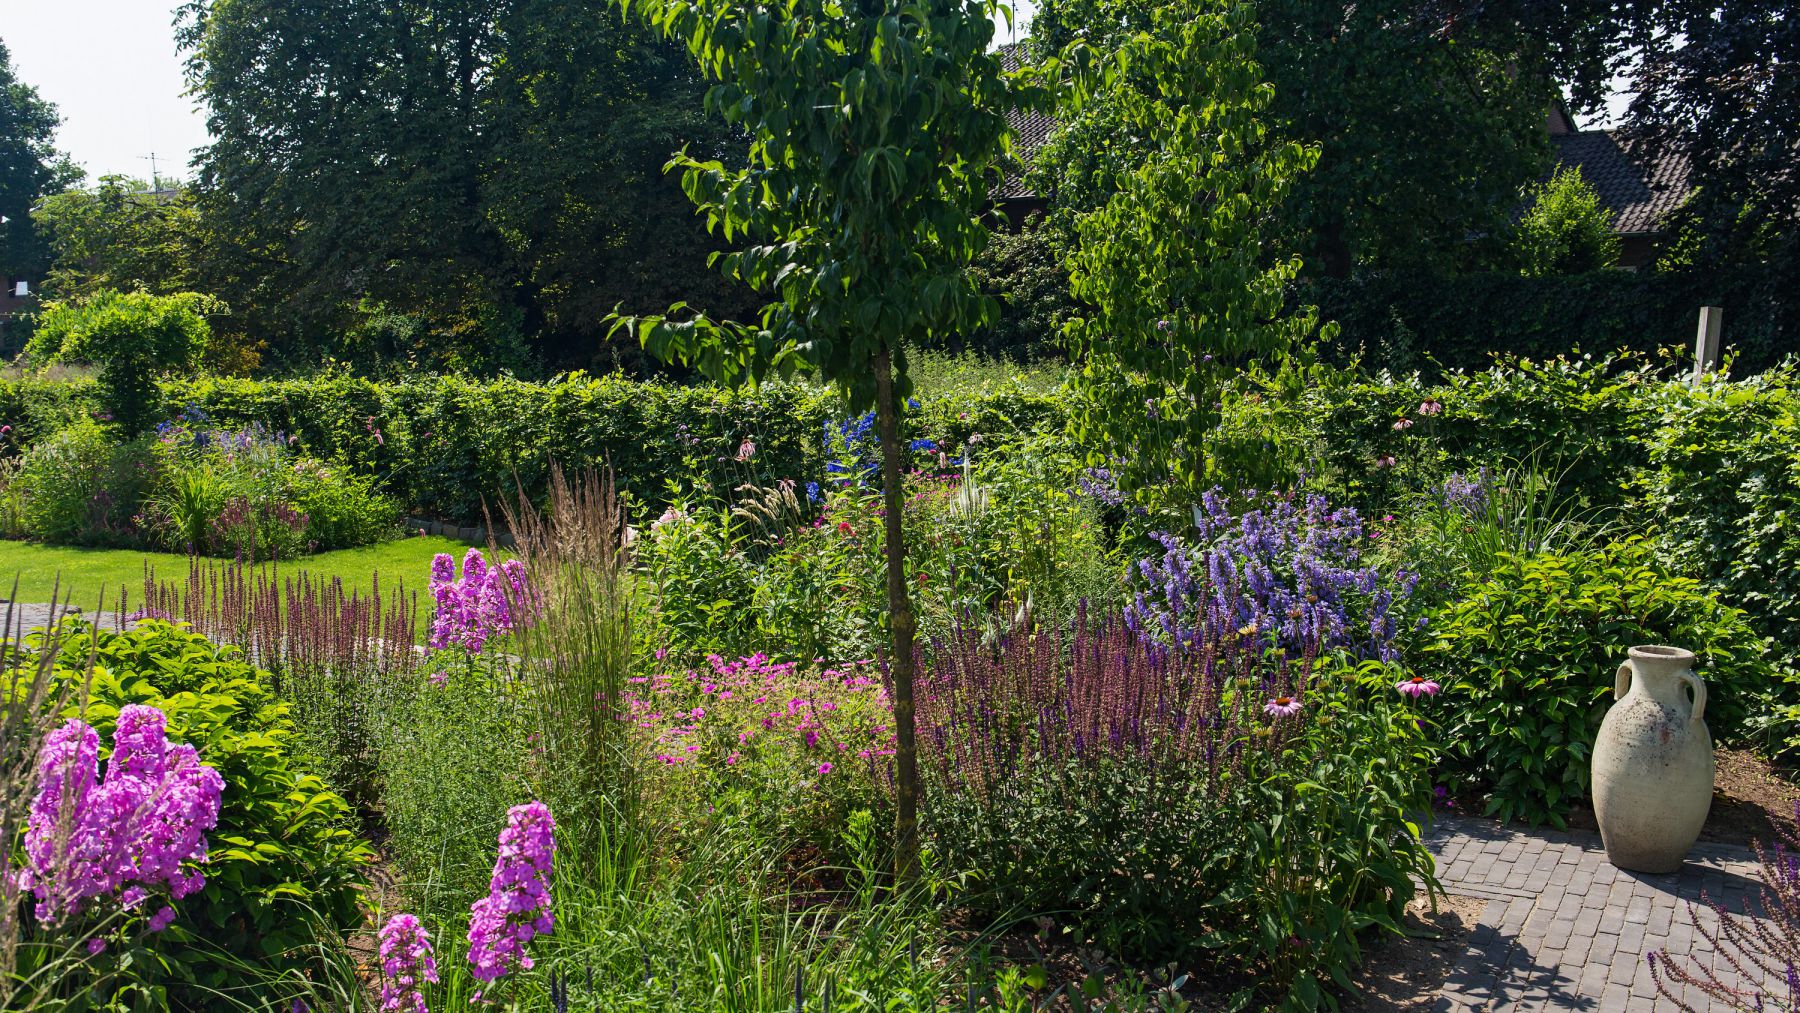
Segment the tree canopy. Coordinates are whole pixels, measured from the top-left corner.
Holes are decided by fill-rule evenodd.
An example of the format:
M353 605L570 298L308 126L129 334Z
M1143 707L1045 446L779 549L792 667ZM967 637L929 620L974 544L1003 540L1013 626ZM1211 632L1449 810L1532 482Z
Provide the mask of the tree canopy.
M0 277L14 275L39 276L48 265L48 253L34 225L31 210L41 198L78 181L82 172L54 148L54 134L61 121L54 106L40 97L36 89L18 80L12 67L9 49L0 41L0 219Z

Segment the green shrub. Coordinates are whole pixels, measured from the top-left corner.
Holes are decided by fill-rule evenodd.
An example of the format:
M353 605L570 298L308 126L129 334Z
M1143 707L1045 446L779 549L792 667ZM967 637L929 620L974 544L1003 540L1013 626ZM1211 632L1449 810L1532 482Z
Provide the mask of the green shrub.
M197 360L210 342L211 330L205 316L216 309L213 299L190 292L160 297L143 292L100 291L80 300L50 304L40 314L26 355L36 365L64 362L90 363L99 367L97 382L102 415L127 437L138 436L161 417L160 375L186 370Z
M1800 395L1792 365L1737 383L1709 383L1659 400L1658 423L1647 445L1648 463L1635 486L1636 507L1658 533L1658 548L1674 566L1708 580L1729 601L1745 610L1754 629L1773 641L1789 669L1800 668Z
M1530 206L1515 227L1510 250L1522 275L1530 277L1576 274L1612 268L1618 261L1621 243L1613 228L1613 215L1576 166L1559 167L1548 181L1531 188L1526 196Z
M1741 611L1725 605L1696 580L1674 574L1658 563L1643 540L1632 538L1588 552L1506 557L1493 572L1464 586L1460 597L1430 621L1431 638L1417 664L1444 683L1449 710L1446 771L1466 787L1486 792L1489 814L1562 825L1569 807L1587 794L1591 748L1607 707L1616 669L1632 645L1665 644L1691 649L1700 657L1710 689L1706 719L1716 738L1741 741L1776 687L1775 671L1765 657L1765 646Z
M68 706L66 716L81 716L109 742L119 710L130 703L154 706L167 714L169 738L195 744L203 761L218 770L225 783L220 820L211 835L206 887L180 902L175 924L154 942L157 959L136 969L148 985L165 987L175 1008L210 1008L216 989L242 986L229 957L267 971L270 978L309 967L323 927L331 945L362 922L358 903L371 850L355 835L348 805L316 777L295 767L288 749L294 731L287 704L278 701L265 674L246 663L235 649L217 647L199 636L162 622L147 622L126 633L90 631L63 639L54 677L77 696L91 656L95 662L87 707ZM228 955L227 960L193 950L197 941ZM15 663L33 665L30 649Z
M19 517L24 533L53 543L114 545L129 544L138 536L138 506L154 475L145 441L114 442L97 423L84 420L62 429L25 453L7 492L17 497Z

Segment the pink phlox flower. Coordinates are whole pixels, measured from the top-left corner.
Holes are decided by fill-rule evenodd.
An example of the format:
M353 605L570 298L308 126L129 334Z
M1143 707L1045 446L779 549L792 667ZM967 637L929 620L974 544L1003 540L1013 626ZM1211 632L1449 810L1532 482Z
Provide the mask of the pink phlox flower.
M554 857L554 821L547 806L536 801L509 809L507 827L502 831L488 895L472 904L468 940L472 972L479 981L492 981L515 969L530 969L534 964L524 947L535 935L546 934L553 928L548 881ZM671 756L665 762L677 762Z
M429 934L414 915L398 914L388 920L380 931L380 954L382 965L380 1000L383 1013L428 1013L421 987L423 983L435 983L439 981Z

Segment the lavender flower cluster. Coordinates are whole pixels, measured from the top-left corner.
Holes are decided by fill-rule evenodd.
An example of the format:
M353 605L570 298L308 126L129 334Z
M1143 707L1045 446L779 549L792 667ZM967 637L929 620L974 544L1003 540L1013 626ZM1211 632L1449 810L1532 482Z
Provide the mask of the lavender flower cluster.
M25 840L27 867L18 874L18 884L36 896L35 916L51 925L77 915L95 899L115 897L125 909L137 908L157 889L177 901L204 887L205 876L192 866L207 860L207 833L217 825L224 782L214 768L200 763L194 746L167 742L165 714L150 706L130 705L120 710L114 734L114 749L103 780L99 776L99 737L92 727L74 718L45 738L38 764L39 786ZM151 932L161 931L174 919L175 911L165 904L147 920Z
M417 917L409 914L397 914L386 922L380 932L381 981L380 1008L385 1013L428 1013L421 987L424 982L435 983L439 981L429 935Z
M471 548L464 558L460 579L453 556L438 553L432 562L429 590L436 604L428 642L431 648L440 649L455 645L476 653L481 652L488 640L511 631L514 623L513 606L529 601L531 592L522 562L509 560L490 568L481 550Z
M1145 587L1126 608L1126 624L1135 632L1156 631L1170 643L1187 648L1232 632L1296 653L1348 649L1362 657L1396 660L1394 606L1412 593L1418 577L1403 570L1390 578L1360 560L1366 538L1358 512L1350 508L1332 509L1323 496L1269 497L1269 505L1234 517L1224 496L1216 489L1206 494L1194 513L1195 533L1189 541L1164 532L1151 533L1164 552L1138 562L1136 570Z
M489 983L514 969L529 969L534 965L524 946L536 935L549 933L553 927L548 884L555 849L554 824L549 808L537 801L509 809L507 826L500 836L498 854L490 882L490 893L472 904L468 938L469 956L475 978Z
M1470 476L1460 472L1452 473L1445 481L1440 491L1441 501L1446 508L1471 516L1479 516L1486 513L1490 499L1490 473L1484 468L1478 475Z

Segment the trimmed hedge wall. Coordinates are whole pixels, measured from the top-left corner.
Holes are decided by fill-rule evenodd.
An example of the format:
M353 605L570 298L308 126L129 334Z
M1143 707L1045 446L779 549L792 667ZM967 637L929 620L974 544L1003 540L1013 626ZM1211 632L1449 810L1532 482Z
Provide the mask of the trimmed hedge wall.
M1749 267L1705 272L1604 271L1561 277L1530 278L1500 273L1442 277L1419 273L1374 275L1343 280L1313 279L1295 287L1294 302L1319 304L1323 319L1339 321L1342 333L1327 353L1341 364L1360 353L1364 367L1398 372L1435 371L1434 361L1445 370L1488 368L1496 353L1542 358L1579 351L1600 355L1624 348L1652 355L1674 354L1690 364L1700 305L1723 306L1725 350L1740 354L1735 369L1740 375L1766 369L1800 348L1793 294L1785 292L1772 269Z
M816 477L824 472L823 425L846 414L838 396L829 390L787 383L734 390L577 373L545 383L436 376L390 385L341 375L291 380L204 378L165 383L166 402L174 409L196 404L216 426L232 428L258 423L293 437L310 453L374 476L413 513L466 524L481 523L483 505L511 495L515 479L533 494L544 489L551 460L574 468L611 463L621 488L659 506L669 479L688 473L690 459L706 469L717 486ZM988 390L933 398L908 418L910 434L961 445L972 432L1003 441L1013 434L1062 424L1053 397L1011 384ZM0 382L0 422L13 427L0 441L10 454L97 408L92 382L23 379ZM746 437L758 446L748 463L734 459Z

